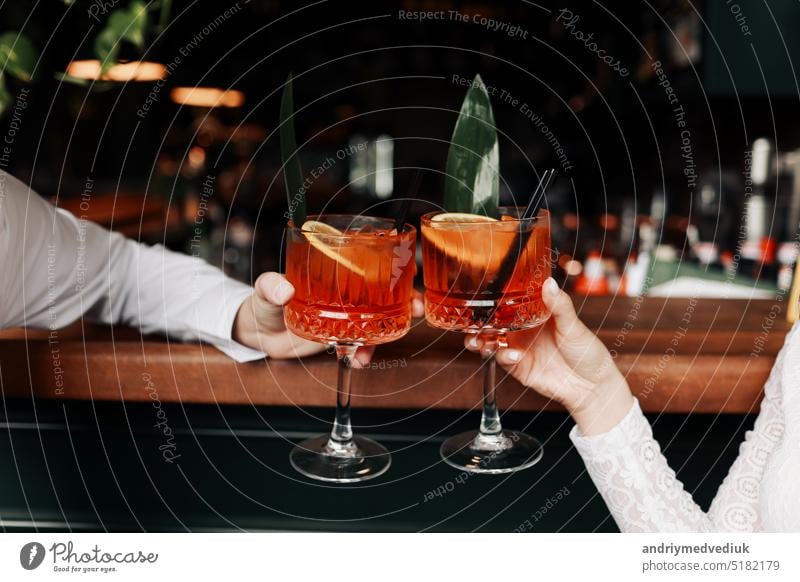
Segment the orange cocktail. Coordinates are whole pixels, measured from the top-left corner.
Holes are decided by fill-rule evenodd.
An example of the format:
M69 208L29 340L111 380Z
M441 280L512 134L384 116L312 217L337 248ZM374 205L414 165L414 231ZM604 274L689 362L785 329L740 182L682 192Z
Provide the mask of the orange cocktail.
M503 429L495 399L496 377L495 351L507 345L506 333L543 325L550 315L542 301L542 286L551 273L549 213L542 211L531 218L525 218L519 208L500 208L500 219L473 214L434 212L423 216L422 227L426 319L430 325L447 330L477 334L482 344L484 379L483 408L480 429L459 434L448 439L441 445L441 455L448 464L472 473L507 473L530 467L542 458L542 446L536 439L522 432Z
M397 340L409 330L411 317L409 303L414 274L415 230L411 227L398 234L389 220L345 215L330 215L307 221L305 229L289 226L286 254L286 276L295 288L295 296L285 309L287 327L297 335L313 341L332 344L373 345Z
M522 222L516 218L517 209L501 209L510 212L497 221L483 217L439 212L427 214L422 220L423 253L426 319L434 326L454 331L477 332L488 329L497 332L513 331L541 325L549 316L541 297L542 285L551 273L549 214L541 210L536 218ZM508 262L509 252L516 261Z
M295 295L285 308L285 324L292 333L309 340L334 346L339 363L336 414L331 434L302 441L292 451L290 460L295 469L309 477L328 482L347 483L361 481L379 476L387 470L391 461L390 453L376 441L353 435L350 419L351 364L358 346L381 344L398 339L409 331L411 319L411 295L415 270L416 229L405 224L399 233L391 220L362 216L340 215L324 215L309 219L299 228L291 224L287 227L286 276L295 289Z

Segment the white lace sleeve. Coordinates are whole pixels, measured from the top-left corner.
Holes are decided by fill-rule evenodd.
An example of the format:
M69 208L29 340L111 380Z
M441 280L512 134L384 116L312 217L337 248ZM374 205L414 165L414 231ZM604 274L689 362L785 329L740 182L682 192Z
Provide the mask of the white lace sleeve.
M585 463L589 474L606 503L620 530L624 532L757 531L762 529L759 511L761 483L767 459L782 438L784 423L782 410L781 375L786 345L778 356L765 387L765 396L753 430L748 432L740 448L740 453L718 491L707 514L697 505L670 468L637 401L623 420L609 432L584 438L575 426L569 435Z

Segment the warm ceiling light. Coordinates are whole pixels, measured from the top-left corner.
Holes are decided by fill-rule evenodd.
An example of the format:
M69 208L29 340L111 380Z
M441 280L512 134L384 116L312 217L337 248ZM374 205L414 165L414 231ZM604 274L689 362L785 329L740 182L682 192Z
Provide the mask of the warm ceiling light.
M173 102L183 105L212 108L215 107L240 107L244 102L244 95L241 91L235 90L225 90L217 88L203 87L179 87L172 90L170 95Z
M79 60L70 62L65 73L73 77L90 80L98 80L122 82L135 81L155 81L163 78L166 73L166 67L160 63L148 61L133 61L114 64L101 78L101 61L96 60Z

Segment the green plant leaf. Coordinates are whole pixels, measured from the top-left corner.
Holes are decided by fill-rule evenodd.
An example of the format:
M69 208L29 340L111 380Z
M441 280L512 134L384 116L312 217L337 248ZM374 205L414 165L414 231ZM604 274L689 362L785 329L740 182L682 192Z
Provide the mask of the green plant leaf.
M128 22L125 29L124 38L140 49L144 48L147 23L147 5L142 0L134 0L128 5L127 16Z
M88 79L72 76L65 72L58 72L54 74L54 78L59 81L76 85L81 86L87 86L91 83Z
M120 39L113 29L107 27L100 31L94 42L94 52L101 64L101 76L107 72L117 61L119 50Z
M12 75L23 81L32 81L34 69L39 57L36 49L26 36L16 31L11 31L0 35L0 70Z
M172 0L163 0L160 4L158 27L159 32L163 32L166 28L169 22L171 12L172 4Z
M10 104L11 103L12 97L7 88L7 87L4 75L0 72L0 116L2 116L5 111Z
M147 5L140 0L134 0L125 8L120 8L112 11L105 27L100 31L95 39L94 46L95 54L101 62L101 75L106 73L117 62L120 44L123 40L131 43L141 50L144 46L147 23Z
M280 109L280 143L284 177L290 215L293 223L299 227L306 221L306 208L305 191L302 186L303 182L301 165L297 154L296 139L294 125L292 75L290 74L283 90Z
M144 45L144 35L146 23L147 9L146 5L139 0L135 0L129 4L127 8L114 9L109 18L105 29L112 29L117 39L125 39L141 49Z
M480 75L476 75L464 99L453 133L447 159L444 198L444 208L448 211L480 214L492 217L498 217L499 184L499 146L493 113L488 93Z

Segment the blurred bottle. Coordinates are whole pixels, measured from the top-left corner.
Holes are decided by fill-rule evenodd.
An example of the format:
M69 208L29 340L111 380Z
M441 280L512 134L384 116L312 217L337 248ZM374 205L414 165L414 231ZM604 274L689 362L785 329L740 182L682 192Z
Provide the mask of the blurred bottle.
M583 267L582 263L566 253L560 253L557 263L564 275L564 290L571 291L575 289L577 280L583 271Z
M251 258L253 253L254 231L253 226L246 220L241 217L234 217L229 220L227 238L222 256L223 258L224 271L233 278L243 282L250 283L251 275Z
M720 255L720 263L727 279L731 280L736 276L737 266L734 261L734 253L729 250L725 250Z
M738 271L755 279L761 277L772 278L777 274L774 265L777 246L772 229L771 217L773 214L775 202L774 197L770 193L769 185L772 177L771 164L773 157L773 147L769 140L761 138L754 141L749 157L750 161L750 183L745 185L746 198L745 202L742 229L744 235L739 250L741 258Z
M634 218L632 242L629 244L627 256L620 279L618 293L632 298L646 293L653 254L655 248L656 234L651 216L642 215Z
M656 188L653 192L651 200L650 211L650 223L656 232L659 240L663 239L663 231L668 211L668 197L662 188Z
M619 232L620 228L620 220L618 215L611 213L601 214L598 220L598 225L601 238L600 252L602 260L603 269L608 288L608 293L615 294L619 292L619 288L621 276L619 264L620 254L620 237Z
M777 256L779 267L777 277L777 286L779 290L785 292L790 290L798 256L798 245L794 242L785 242L778 248Z
M619 247L619 258L627 257L632 253L638 252L638 222L636 212L636 204L633 195L629 195L622 204L622 210L619 217L618 239Z
M620 285L620 294L630 297L636 297L646 293L648 285L648 277L651 261L649 252L645 251L638 255L631 255L628 259L626 263Z
M598 250L593 250L589 252L583 267L582 273L577 277L575 285L575 292L582 295L593 296L599 296L608 295L610 291L609 284L606 274L605 268L601 254Z
M709 172L702 175L698 184L699 195L696 200L693 222L687 229L687 237L694 257L700 266L706 269L720 265L720 253L725 250L730 250L735 243L734 220L732 213L726 211L726 206L731 207L738 200L741 190L741 180L737 172L729 170L723 170L718 172Z
M569 291L574 289L576 278L582 272L583 266L576 258L580 256L580 251L578 247L578 232L579 220L576 214L568 212L564 214L561 223L561 245L558 249L557 265L564 275L564 288Z
M601 246L600 244L601 253L604 259L611 259L615 260L619 258L619 232L620 220L618 215L610 213L604 213L598 219L598 225L601 238Z
M563 247L560 253L574 256L578 255L580 251L578 247L578 238L579 220L578 215L571 213L566 213L562 220L563 242Z

